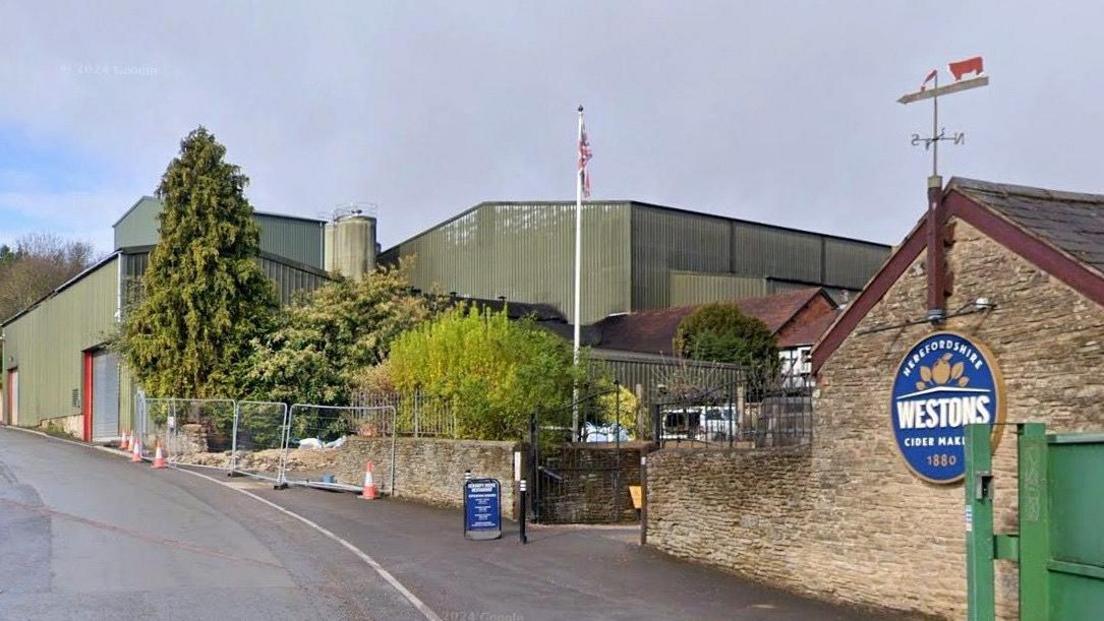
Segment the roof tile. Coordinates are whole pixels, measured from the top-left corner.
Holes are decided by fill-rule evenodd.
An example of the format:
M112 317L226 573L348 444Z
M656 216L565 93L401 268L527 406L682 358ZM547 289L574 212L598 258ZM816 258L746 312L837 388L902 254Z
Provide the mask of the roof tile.
M1081 262L1099 269L1104 268L1104 195L1068 192L1006 184L1001 184L963 178L953 178L947 189L955 189L993 210L1024 230Z

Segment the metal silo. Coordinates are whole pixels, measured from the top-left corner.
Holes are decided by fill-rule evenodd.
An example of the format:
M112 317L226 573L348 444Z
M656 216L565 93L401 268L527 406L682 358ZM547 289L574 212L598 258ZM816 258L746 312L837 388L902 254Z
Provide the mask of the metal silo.
M339 216L325 225L324 240L324 260L326 272L337 273L353 279L359 279L376 268L376 218L361 214L358 210L346 215Z

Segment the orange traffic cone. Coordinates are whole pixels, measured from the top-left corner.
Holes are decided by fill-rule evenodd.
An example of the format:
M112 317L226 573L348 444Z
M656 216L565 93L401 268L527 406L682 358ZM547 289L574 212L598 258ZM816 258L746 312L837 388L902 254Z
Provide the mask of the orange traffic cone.
M135 436L131 444L132 454L131 463L139 463L143 462L142 457L141 440L140 436Z
M360 498L368 500L377 499L378 495L377 489L373 479L373 464L369 459L366 464L363 492Z
M127 432L122 435L119 446L119 450L129 450L130 444L129 432Z
M156 446L155 456L153 461L152 468L157 469L163 469L167 467L166 461L163 453L161 445L160 440L158 440Z

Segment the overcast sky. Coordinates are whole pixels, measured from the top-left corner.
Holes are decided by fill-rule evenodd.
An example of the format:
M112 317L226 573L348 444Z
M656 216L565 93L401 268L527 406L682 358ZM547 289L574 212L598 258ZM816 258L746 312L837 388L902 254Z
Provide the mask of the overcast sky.
M252 181L247 194L256 209L316 217L350 201L378 204L380 239L386 248L482 200L574 199L575 107L583 102L595 156L591 164L594 199L634 199L895 244L922 213L929 156L907 139L930 126L930 104L898 105L895 98L918 87L927 69L982 53L992 86L945 99L940 109L948 131L966 130L966 144L942 151L942 173L1064 189L1104 192L1102 35L1104 3L918 2L612 2L187 2L0 2L0 242L33 231L51 231L111 248L110 226L140 195L152 193L184 134L201 123L211 129Z

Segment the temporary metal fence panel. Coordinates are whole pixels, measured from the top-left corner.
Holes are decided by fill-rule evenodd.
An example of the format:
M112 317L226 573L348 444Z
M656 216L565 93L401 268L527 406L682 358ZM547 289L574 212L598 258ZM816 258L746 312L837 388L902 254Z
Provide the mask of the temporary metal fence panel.
M225 469L229 467L229 456L233 441L233 429L236 408L233 400L223 399L150 398L139 392L136 427L141 443L141 453L144 458L151 459L155 456L157 444L160 443L166 460L170 463Z
M280 469L285 452L289 410L287 404L278 402L252 401L238 401L236 405L233 425L232 444L228 469L231 474L240 474L280 484Z
M169 463L214 468L225 470L229 467L229 453L232 447L235 410L235 401L228 399L174 399L172 405L172 417L168 420L165 446Z
M307 404L293 404L290 409L279 478L281 483L336 490L359 491L363 489L363 471L353 480L343 480L335 467L341 450L350 436L390 438L389 461L386 473L375 473L381 491L392 495L395 487L395 428L396 410L395 406L330 406Z
M156 442L167 437L168 424L171 420L175 420L175 399L150 398L139 390L136 412L136 421L135 430L139 443L141 454L144 458L153 458Z

